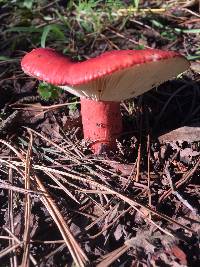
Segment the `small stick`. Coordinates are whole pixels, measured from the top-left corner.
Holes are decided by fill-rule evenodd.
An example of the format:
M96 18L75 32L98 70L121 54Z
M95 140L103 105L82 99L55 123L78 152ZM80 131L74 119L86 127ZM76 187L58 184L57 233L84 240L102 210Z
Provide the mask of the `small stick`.
M140 168L141 152L141 146L142 132L142 128L143 124L142 115L141 115L143 110L142 107L142 99L140 96L140 104L141 108L139 114L139 128L140 132L139 143L138 151L137 164L137 171L135 181L138 182L139 182Z
M196 171L198 167L200 164L200 156L196 163L194 167L191 169L185 174L183 176L179 181L175 183L176 187L177 188L178 188L182 185L187 182ZM168 190L160 197L158 202L161 203L161 201L168 197L172 192L172 190L170 189Z
M9 222L9 226L12 232L14 233L14 217L13 210L14 212L13 203L13 191L11 190L9 190L9 195L8 200L9 198L8 205L8 212ZM16 267L18 266L16 254L16 251L17 250L13 249L13 255L11 255L10 259L10 263L11 267ZM13 168L9 167L9 176L8 174L9 181L12 185L13 183L13 174L12 169ZM15 246L16 244L16 243L12 238L9 243L11 247Z
M23 242L20 241L8 228L4 226L3 228L13 239L14 240L15 240L18 246L23 247ZM38 266L38 265L35 259L31 254L32 253L29 253L29 257L31 261L34 266Z
M187 200L184 199L176 189L175 185L174 185L170 174L169 167L169 163L167 163L165 168L164 171L166 176L169 181L170 186L172 191L172 195L173 193L179 200L182 204L186 206L189 210L196 215L198 215L198 214L197 210L190 205Z
M29 267L30 265L29 257L30 251L30 228L31 208L31 201L30 196L31 195L27 194L25 196L25 203L24 214L25 219L24 226L24 237L23 235L24 247L23 245L24 250L23 254L22 261L21 265ZM30 190L30 178L31 160L32 148L33 140L33 136L31 132L29 132L30 136L30 141L28 147L26 156L25 171L25 178L24 176L25 182L25 190Z
M152 201L151 200L151 196L150 181L150 136L148 133L147 146L148 161L147 165L148 163L148 175L147 173L148 177L148 193L149 207L151 208ZM151 220L151 214L149 211L149 217Z
M135 181L138 182L139 182L140 167L141 152L141 144L140 142L138 149L137 165L137 166L136 170L137 168L137 171Z

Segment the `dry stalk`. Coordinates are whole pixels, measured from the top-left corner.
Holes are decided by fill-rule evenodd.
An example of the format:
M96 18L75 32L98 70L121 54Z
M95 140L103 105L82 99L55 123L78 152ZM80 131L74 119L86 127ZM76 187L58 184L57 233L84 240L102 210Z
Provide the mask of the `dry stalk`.
M66 150L55 143L46 137L30 128L25 128L28 130L31 132L32 132L43 139L44 140L58 149L58 151L62 152L67 158L68 159L73 161L78 164L82 163L78 160L78 158L74 156L74 154L70 151Z
M71 233L71 232L64 219L50 195L47 196L49 197L43 196L42 195L41 200L49 212L57 226L70 252L76 265L82 267L86 266L86 263L89 261L87 257ZM35 175L35 180L40 190L45 191L47 195L48 193L46 189L40 180L38 176Z
M200 156L196 163L194 167L190 169L187 173L185 173L181 179L175 183L175 185L176 189L177 189L189 180L190 178L196 171L199 166L200 162ZM171 188L168 190L163 194L162 195L159 199L158 203L160 203L165 199L170 196L171 193L172 195L172 190Z
M31 206L31 202L30 195L28 192L25 196L25 213L24 217L25 221L24 234L23 238L24 244L24 252L23 254L21 266L24 267L29 267L30 262L29 261L30 241L30 226ZM28 190L30 189L30 175L31 159L32 147L33 141L33 137L32 133L28 133L30 134L30 140L26 156L25 171L25 175L24 180L25 178L25 189Z
M189 209L190 209L193 214L198 215L198 211L190 205L188 201L182 197L178 191L177 191L175 186L172 180L172 178L170 174L169 167L169 163L167 163L164 171L165 171L166 176L169 182L172 192L172 194L173 194L177 197L179 201Z
M128 245L124 244L124 245L117 249L109 253L102 257L104 259L101 262L96 265L96 267L107 267L109 266L115 261L122 255L130 248Z
M132 207L131 206L125 210L118 215L114 220L105 227L98 233L92 236L89 237L92 239L94 239L101 235L102 233L106 231L110 228L123 216L128 212L131 211Z
M71 198L77 203L80 204L79 202L69 190L60 182L59 181L55 176L48 172L44 172L60 187L58 188L60 188Z
M0 252L0 259L4 257L8 254L12 252L16 251L16 249L20 246L21 242L20 244L10 245L4 249Z
M14 222L13 205L13 192L14 191L10 190L8 192L8 214L9 226L12 232L14 233ZM10 266L13 267L17 267L18 265L17 261L16 252L17 251L13 250L13 255L11 255L10 260ZM9 180L10 184L13 184L13 177L12 168L9 168L8 175ZM13 246L17 243L13 240L15 239L10 239L9 244L11 245L9 246Z
M137 207L138 205L141 209L142 208L146 209L146 211L158 216L170 222L178 225L188 231L193 232L195 232L193 230L188 227L183 225L167 216L168 215L160 214L162 213L156 211L151 208L144 205L134 200L132 200L126 196L121 193L117 192L114 190L93 180L87 178L83 178L78 176L58 170L53 169L43 166L34 165L34 168L42 170L47 171L54 173L58 173L68 178L69 180L69 178L81 181L85 183L89 183L91 185L106 191L112 195L114 195L116 196L130 205L137 211L147 220L155 225L155 224L153 221L146 217L146 215L139 209ZM166 233L162 228L157 226L159 229Z
M101 184L93 180L79 176L74 175L70 173L67 173L63 171L57 170L43 166L37 165L33 165L33 168L41 170L59 174L64 176L65 177L81 181L85 183L89 183L91 185L99 188L106 191L112 195L115 195L126 202L130 205L137 211L145 218L153 224L156 225L153 221L148 218L146 218L146 215L139 209L136 206L142 207L143 208L155 215L164 219L172 223L174 223L185 229L185 230L193 232L189 227L183 225L167 216L167 215L162 214L154 210L149 207L145 206L134 200L132 200L129 198L120 193L119 193L112 189L107 186ZM166 231L159 226L160 227L156 226L161 230L161 228L164 233ZM20 163L16 162L14 163L18 164Z
M140 168L141 152L141 144L140 142L138 149L138 150L137 162L136 160L137 164L136 171L137 169L136 174L135 181L138 183L139 182Z
M29 193L30 194L33 196L38 196L46 193L38 191L30 190L29 190L15 186L11 185L8 183L0 179L0 188L16 192L20 193L25 194ZM1 163L1 158L0 161Z
M45 188L37 176L36 175L34 179L31 177L32 180L37 183L39 190L45 192L44 196L43 194L41 198L41 199L43 203L46 207L52 217L57 225L61 233L70 252L77 266L84 267L88 261L87 257L78 244L71 233L65 221L57 207L52 199L49 195ZM26 161L18 151L6 142L4 140L0 140L0 142L1 142L7 146L21 159L22 163L23 164L19 164L19 162L15 162L18 164L24 167L27 165ZM6 161L3 161L5 164L17 170L19 169L17 167L12 164ZM9 247L6 251L6 255L10 250L14 249ZM19 173L24 177L22 172ZM3 256L5 252L3 250ZM18 244L15 246L19 246ZM45 196L48 195L48 197Z
M45 110L45 112L51 111L56 109L71 105L79 104L81 102L77 102L78 101L74 102L67 103L61 104L59 104L47 106L39 106L36 104L14 104L16 103L9 105L15 109L20 110L33 111L37 110L41 110L41 111ZM16 107L14 106L18 106L19 105L22 107Z
M0 143L2 143L12 150L23 163L25 163L25 160L21 153L18 152L15 148L5 141L1 139L0 138Z
M6 232L9 232L7 233L11 236L13 240L15 240L16 243L21 247L23 247L23 242L20 241L7 227L3 227ZM31 253L29 253L29 257L33 265L37 267L38 266L37 262L33 256L32 257Z
M152 205L150 204L152 204L151 199L151 190L150 185L151 187L150 182L150 136L148 133L147 146L147 153L148 157L147 161L149 162L147 162L148 168L147 172L148 178L148 195L149 207L151 208ZM149 213L149 217L151 220L151 213Z
M57 248L44 257L44 261L46 261L51 257L55 255L57 253L63 250L66 246L65 242L64 244L62 244Z

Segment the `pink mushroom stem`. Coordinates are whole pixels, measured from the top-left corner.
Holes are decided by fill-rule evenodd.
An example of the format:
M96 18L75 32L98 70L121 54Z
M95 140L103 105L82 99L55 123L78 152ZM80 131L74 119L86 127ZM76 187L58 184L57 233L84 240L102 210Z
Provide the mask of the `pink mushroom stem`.
M116 149L117 144L116 140L120 135L122 131L122 118L120 110L120 102L102 101L98 101L90 100L85 98L81 98L81 105L82 123L83 127L84 139L91 141L91 148L96 155L103 151L108 151Z

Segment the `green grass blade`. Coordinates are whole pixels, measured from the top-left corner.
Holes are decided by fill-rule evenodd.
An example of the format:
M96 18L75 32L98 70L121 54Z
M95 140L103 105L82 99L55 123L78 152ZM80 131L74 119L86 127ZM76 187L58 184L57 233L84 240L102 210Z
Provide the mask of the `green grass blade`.
M46 42L48 35L49 37L50 32L52 32L56 34L57 38L62 39L60 40L64 40L65 38L65 36L63 32L61 31L59 26L54 24L50 25L48 25L43 28L43 32L41 38L41 47L45 47L46 46Z
M37 28L34 26L22 27L24 26L16 26L18 27L13 27L9 29L6 30L6 32L16 32L31 33L35 33L33 32L38 33L42 31L42 30L41 28Z

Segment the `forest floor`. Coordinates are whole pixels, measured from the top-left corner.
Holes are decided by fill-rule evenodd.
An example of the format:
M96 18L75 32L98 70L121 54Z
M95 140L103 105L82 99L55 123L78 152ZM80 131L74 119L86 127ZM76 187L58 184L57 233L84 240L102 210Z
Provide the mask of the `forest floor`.
M191 0L175 1L67 1L18 1L3 1L0 6L0 135L0 266L62 266L112 266L116 267L143 266L200 266L199 238L200 234L200 87L200 2ZM20 66L21 58L32 49L41 46L54 48L77 60L84 60L112 49L140 49L153 48L177 51L190 60L191 68L176 79L165 83L139 97L121 103L124 130L118 142L118 149L110 155L92 155L88 143L83 141L79 99L52 86L39 82L23 73Z

